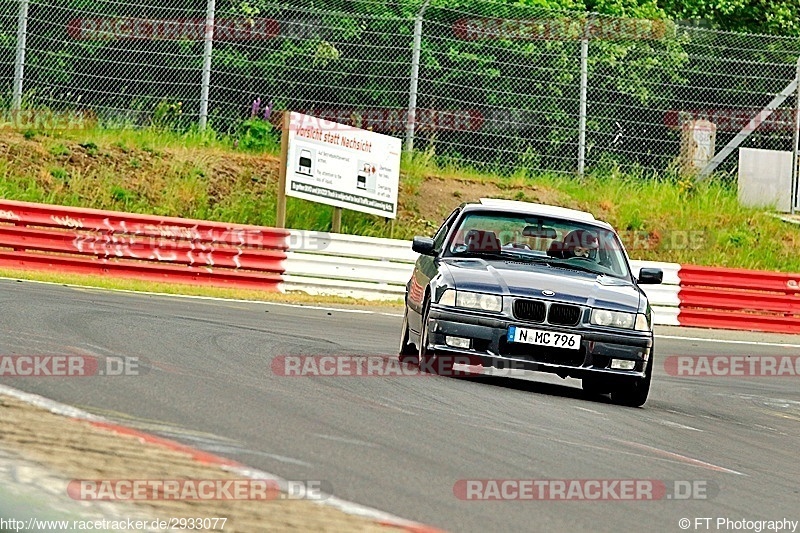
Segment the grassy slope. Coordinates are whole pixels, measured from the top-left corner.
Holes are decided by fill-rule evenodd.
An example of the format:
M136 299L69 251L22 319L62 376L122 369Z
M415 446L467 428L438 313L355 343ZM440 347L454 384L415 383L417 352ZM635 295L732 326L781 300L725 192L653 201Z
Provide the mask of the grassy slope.
M550 203L589 211L617 227L633 258L711 265L800 272L800 228L778 220L760 211L739 207L734 186L713 181L693 187L685 182L631 177L609 172L581 180L559 176L525 176L501 177L434 165L425 153L403 162L399 216L394 225L382 219L346 210L343 219L344 232L409 239L413 234L430 234L446 214L460 202L490 196ZM274 224L278 160L273 154L238 151L230 139L198 134L181 135L145 130L79 130L49 134L0 130L0 196L9 199L266 225ZM289 198L287 226L296 228L328 230L332 208Z

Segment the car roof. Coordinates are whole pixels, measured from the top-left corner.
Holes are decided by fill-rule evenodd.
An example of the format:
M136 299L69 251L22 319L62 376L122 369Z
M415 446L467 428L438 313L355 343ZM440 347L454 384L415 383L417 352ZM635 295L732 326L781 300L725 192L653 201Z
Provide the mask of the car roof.
M604 227L611 229L611 226L605 222L597 220L591 213L557 206L529 202L492 198L481 198L479 203L469 203L464 206L472 209L493 209L509 212L534 215L551 216L567 220L592 223Z

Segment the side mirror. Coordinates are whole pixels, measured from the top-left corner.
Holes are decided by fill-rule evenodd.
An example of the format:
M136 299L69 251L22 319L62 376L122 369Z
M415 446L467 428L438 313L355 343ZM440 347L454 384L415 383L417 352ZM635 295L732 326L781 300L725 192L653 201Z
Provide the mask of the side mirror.
M415 236L412 242L412 250L422 255L433 256L435 255L434 242L432 238L427 237Z
M641 268L638 278L638 284L661 284L663 280L663 270L656 268Z

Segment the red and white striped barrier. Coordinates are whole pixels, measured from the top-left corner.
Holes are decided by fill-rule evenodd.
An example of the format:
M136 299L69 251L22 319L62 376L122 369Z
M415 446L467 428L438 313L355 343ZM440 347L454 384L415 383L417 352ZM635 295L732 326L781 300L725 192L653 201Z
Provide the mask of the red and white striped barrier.
M288 230L175 218L0 200L0 267L102 275L159 282L170 282L273 291L280 291L286 255Z
M146 280L274 291L301 291L311 294L348 296L373 300L401 300L416 257L409 241L223 223L0 200L0 267L103 275ZM644 287L653 307L655 324L791 333L800 333L800 275L643 261L631 261L636 274L641 267L662 268L665 282Z
M735 269L683 265L680 270L680 309L678 320L681 325L699 327L787 333L800 333L800 273L793 274Z

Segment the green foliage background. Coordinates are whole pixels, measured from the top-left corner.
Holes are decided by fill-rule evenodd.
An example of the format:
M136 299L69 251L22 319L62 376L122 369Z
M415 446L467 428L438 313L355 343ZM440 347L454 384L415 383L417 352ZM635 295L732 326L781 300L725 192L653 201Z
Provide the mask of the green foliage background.
M425 15L418 106L423 109L471 109L486 119L499 110L521 118L515 128L483 127L475 131L418 128L417 148L435 151L440 160L461 162L502 172L521 166L537 170L574 171L577 148L579 40L455 39L452 28L462 18L549 19L591 17L626 17L666 21L666 39L594 40L590 43L588 157L590 165L668 170L678 150L678 133L664 125L664 113L690 105L737 108L762 106L792 78L800 43L796 1L732 0L521 0L515 1L431 0ZM211 124L218 131L236 133L250 116L250 104L259 97L273 109L296 109L311 113L334 109L368 113L374 109L397 110L396 122L382 130L402 136L409 83L413 26L423 0L218 0L216 19L274 18L291 31L282 38L215 42L210 100ZM76 40L66 30L77 19L95 18L204 19L206 2L198 0L137 1L87 0L30 0L25 105L55 109L91 109L105 126L142 126L160 122L181 130L195 126L198 117L203 45L200 41L128 39ZM10 95L13 72L17 0L0 1L0 106ZM790 136L765 132L750 138L751 146L782 149ZM701 28L783 34L781 38L706 31ZM165 122L163 110L171 110Z

